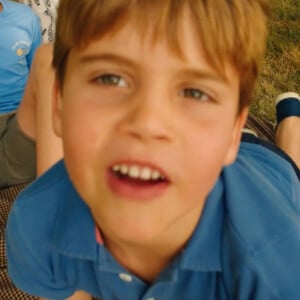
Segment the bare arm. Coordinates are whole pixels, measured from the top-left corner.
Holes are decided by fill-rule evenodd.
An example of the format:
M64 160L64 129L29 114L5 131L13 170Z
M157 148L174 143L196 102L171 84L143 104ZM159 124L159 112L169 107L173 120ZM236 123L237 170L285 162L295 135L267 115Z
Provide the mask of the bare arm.
M51 43L40 46L36 52L22 101L19 107L17 114L18 123L22 131L28 136L34 140L36 140L37 158L37 175L41 174L62 157L62 146L61 141L54 133L52 126L52 106L54 75L54 71L51 66L53 46Z
M60 139L54 133L52 125L52 111L53 93L54 77L55 75L51 65L53 48L51 43L43 46L43 53L37 69L37 79L39 83L36 87L35 98L36 96L36 116L35 116L36 132L37 165L37 175L39 176L62 157L62 144Z

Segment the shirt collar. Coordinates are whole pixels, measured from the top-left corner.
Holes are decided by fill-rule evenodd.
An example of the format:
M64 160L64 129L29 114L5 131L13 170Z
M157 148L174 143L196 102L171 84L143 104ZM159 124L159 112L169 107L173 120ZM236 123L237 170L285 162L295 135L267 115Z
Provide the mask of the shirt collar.
M217 272L222 270L221 263L221 254L222 240L224 217L223 185L222 181L220 178L208 197L200 220L187 246L179 257L179 266L183 269L206 272Z
M57 166L61 168L60 172L64 173L63 192L64 193L63 198L60 204L60 209L57 216L57 221L53 233L54 249L63 254L83 259L96 260L97 256L97 246L94 222L88 207L81 199L70 180L65 168L63 161L61 161Z

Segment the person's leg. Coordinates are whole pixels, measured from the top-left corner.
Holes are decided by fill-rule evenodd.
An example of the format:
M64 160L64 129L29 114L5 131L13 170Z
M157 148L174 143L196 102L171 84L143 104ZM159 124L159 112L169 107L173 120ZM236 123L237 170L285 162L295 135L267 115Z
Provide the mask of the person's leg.
M277 125L275 131L275 144L269 141L260 138L251 130L243 129L242 142L257 144L270 150L277 154L289 162L295 171L300 181L300 96L295 93L284 93L278 97L275 104L277 119Z
M287 94L280 95L277 102L277 115L278 123L276 131L276 144L286 153L290 156L298 167L300 170L300 96L295 93L285 93ZM279 107L278 103L281 103L286 106ZM282 103L285 101L290 101L290 103Z
M44 172L62 157L62 148L60 139L55 135L52 126L52 102L53 94L54 72L51 65L52 59L52 44L44 44L36 52L32 67L26 88L23 99L17 113L17 120L20 127L24 134L30 137L36 141L36 150L37 172L38 176Z

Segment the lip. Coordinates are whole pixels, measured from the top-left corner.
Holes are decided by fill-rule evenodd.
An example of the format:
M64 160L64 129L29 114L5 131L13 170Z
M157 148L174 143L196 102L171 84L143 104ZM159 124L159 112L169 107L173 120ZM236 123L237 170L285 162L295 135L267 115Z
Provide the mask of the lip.
M109 187L114 194L122 198L133 201L146 201L153 200L163 195L166 191L170 185L167 174L159 168L153 165L153 164L128 161L121 161L114 164L108 168L107 173L107 182ZM118 176L115 172L112 171L112 166L118 164L136 165L142 167L149 167L155 170L158 170L162 176L167 179L161 181L144 181L136 179L130 179L132 178Z

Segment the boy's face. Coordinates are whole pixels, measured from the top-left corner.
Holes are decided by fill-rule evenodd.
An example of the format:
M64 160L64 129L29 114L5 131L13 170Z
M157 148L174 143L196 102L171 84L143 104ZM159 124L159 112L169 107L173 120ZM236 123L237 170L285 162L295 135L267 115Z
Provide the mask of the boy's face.
M223 167L233 162L239 145L240 131L246 116L246 111L238 115L239 79L238 74L230 64L225 65L226 80L208 64L189 22L185 22L181 39L184 52L184 57L175 54L168 46L166 40L160 38L156 44L146 37L142 38L133 24L129 23L114 35L107 35L90 43L84 50L72 49L68 59L63 90L57 89L54 117L55 130L63 139L65 160L69 174L79 193L90 208L92 213L104 236L107 240L141 246L145 246L157 242L188 238L200 215L206 197L214 185Z

